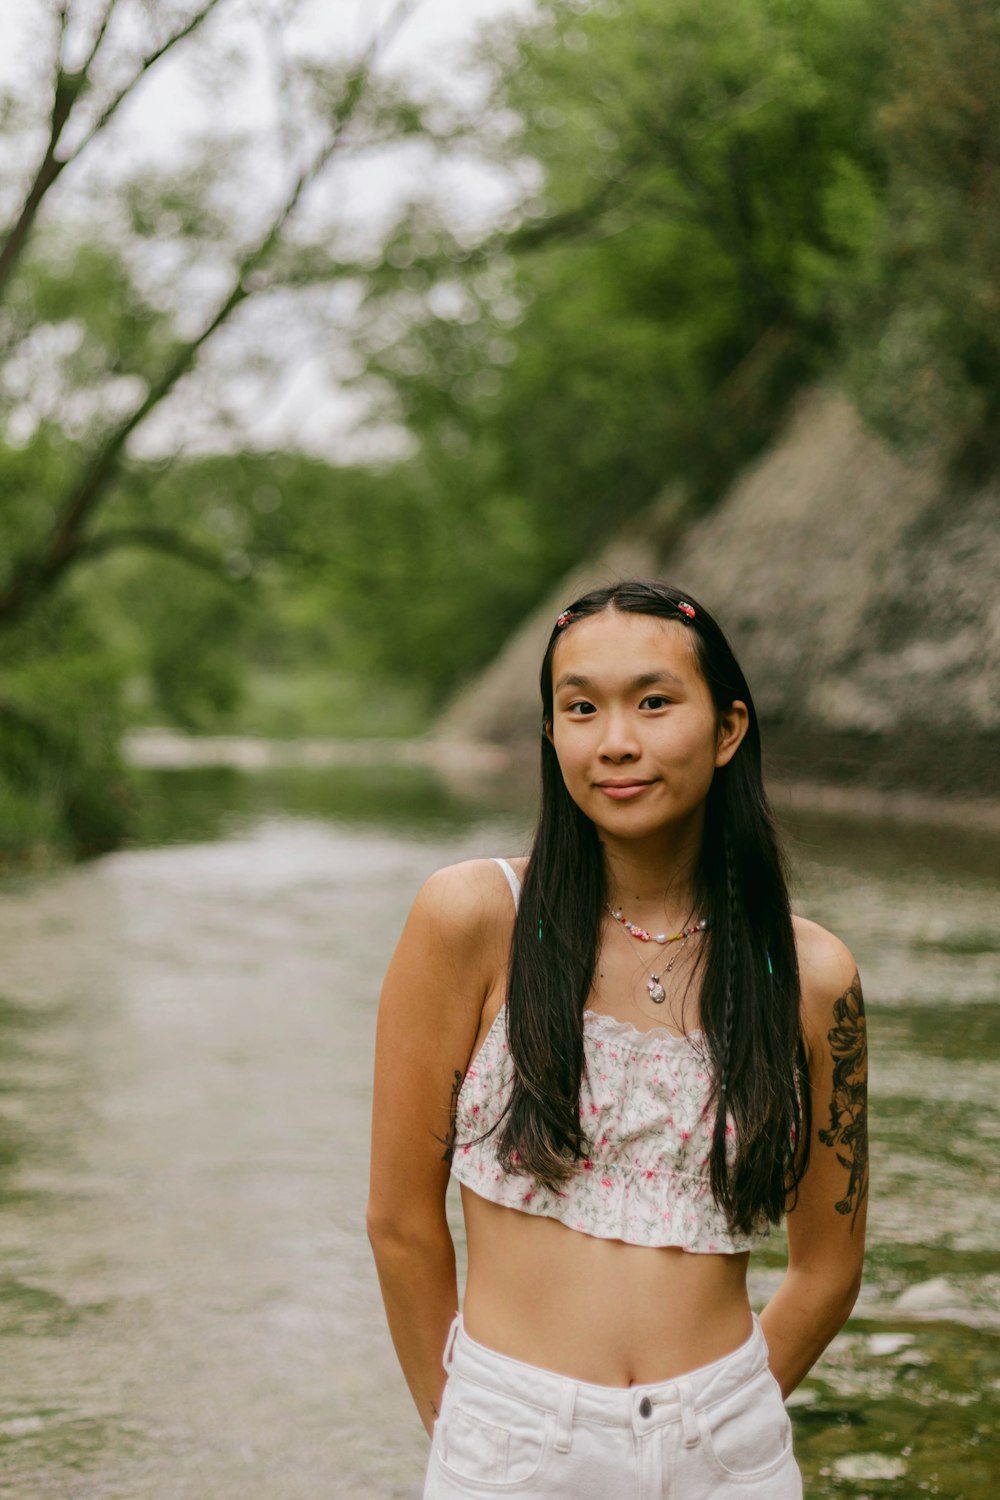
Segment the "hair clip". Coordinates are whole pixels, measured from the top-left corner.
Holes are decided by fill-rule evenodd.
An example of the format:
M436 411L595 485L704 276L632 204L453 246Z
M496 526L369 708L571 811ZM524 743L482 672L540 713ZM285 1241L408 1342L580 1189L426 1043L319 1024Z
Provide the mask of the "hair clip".
M570 609L566 609L558 616L555 624L557 629L563 626L574 616L574 612Z
M695 608L689 603L685 601L681 601L677 603L677 609L690 619L694 619L696 616Z

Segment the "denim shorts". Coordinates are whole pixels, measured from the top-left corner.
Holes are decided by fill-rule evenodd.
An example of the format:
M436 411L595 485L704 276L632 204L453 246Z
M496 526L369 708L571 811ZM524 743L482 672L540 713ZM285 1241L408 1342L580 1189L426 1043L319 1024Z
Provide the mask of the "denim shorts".
M443 1358L448 1377L434 1432L422 1500L458 1500L475 1495L518 1496L525 1500L710 1500L739 1496L746 1500L802 1500L802 1480L792 1449L791 1427L778 1384L768 1369L766 1341L755 1314L749 1340L723 1358L664 1383L615 1387L582 1382L516 1360L479 1345L465 1333L459 1313L452 1324Z

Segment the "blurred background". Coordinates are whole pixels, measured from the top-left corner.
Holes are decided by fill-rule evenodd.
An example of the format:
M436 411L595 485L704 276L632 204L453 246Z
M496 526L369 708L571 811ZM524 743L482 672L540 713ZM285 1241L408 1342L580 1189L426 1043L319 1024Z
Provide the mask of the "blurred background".
M867 1281L854 1317L792 1401L809 1496L993 1498L991 1403L999 1381L996 1183L1000 833L1000 14L992 0L432 0L398 5L350 0L0 0L0 1339L0 1490L16 1497L416 1500L427 1448L388 1343L363 1226L373 1023L380 980L417 886L434 867L468 857L527 852L537 791L538 667L553 618L582 589L631 573L668 577L716 612L749 676L763 724L769 781L792 858L795 906L847 940L860 964L872 1023L873 1201ZM781 1239L754 1264L757 1304L780 1278Z

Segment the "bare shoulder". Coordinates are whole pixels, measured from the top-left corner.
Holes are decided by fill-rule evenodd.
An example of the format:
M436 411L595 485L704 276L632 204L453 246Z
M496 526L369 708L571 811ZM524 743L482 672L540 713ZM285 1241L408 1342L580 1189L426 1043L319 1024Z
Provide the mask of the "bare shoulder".
M849 948L839 937L815 921L798 915L793 915L792 920L803 991L816 989L828 991L849 982L856 971L857 964Z
M494 860L487 858L473 858L440 867L427 877L418 894L416 903L444 940L452 944L468 948L489 949L506 933L508 940L513 922L514 907L506 876Z
M858 965L851 951L841 939L818 923L794 914L792 919L800 973L802 1015L804 1030L809 1038L820 1040L826 1039L831 1026L837 1024L841 1018L840 1013L847 1005L862 1014L863 1006Z
M402 1017L409 1026L416 1014L432 1033L455 1024L461 1029L463 1016L478 1016L509 956L514 907L503 871L489 859L473 859L442 866L426 877L416 894L393 953L383 983L379 1017Z

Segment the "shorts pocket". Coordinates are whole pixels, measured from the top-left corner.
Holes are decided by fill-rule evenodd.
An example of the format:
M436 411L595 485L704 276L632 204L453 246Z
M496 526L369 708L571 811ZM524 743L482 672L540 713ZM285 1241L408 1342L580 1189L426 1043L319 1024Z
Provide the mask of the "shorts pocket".
M442 1473L461 1484L494 1491L512 1488L536 1477L548 1452L551 1434L551 1418L545 1410L503 1393L495 1392L469 1381L456 1382L453 1374L447 1382L440 1415L435 1430L436 1459Z
M767 1478L792 1461L792 1427L777 1383L767 1367L730 1396L698 1413L698 1423L706 1460L717 1472L729 1480L747 1482Z

